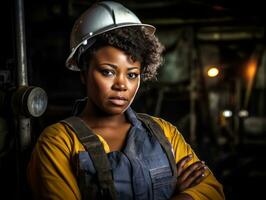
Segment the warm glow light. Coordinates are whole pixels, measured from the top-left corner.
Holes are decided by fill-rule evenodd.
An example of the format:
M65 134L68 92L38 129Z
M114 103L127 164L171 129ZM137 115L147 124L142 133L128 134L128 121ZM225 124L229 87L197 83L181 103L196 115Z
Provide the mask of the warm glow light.
M247 77L249 80L253 79L254 76L256 72L256 62L252 62L248 65L247 69L246 74L247 72Z
M219 73L219 71L217 67L211 67L210 70L209 68L207 73L209 77L216 77Z

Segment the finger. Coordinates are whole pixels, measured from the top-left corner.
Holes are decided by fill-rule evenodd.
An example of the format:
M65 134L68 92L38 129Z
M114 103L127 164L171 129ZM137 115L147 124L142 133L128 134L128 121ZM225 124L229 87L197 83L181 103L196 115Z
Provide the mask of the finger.
M200 167L206 166L202 163L204 162L198 161L194 163L193 163L181 172L180 176L179 177L182 181L186 180L194 171L196 172L202 168Z
M177 176L179 176L183 170L184 165L192 159L192 154L191 154L189 155L188 155L184 157L176 164L177 168Z
M199 183L205 178L205 172L207 168L206 166L203 166L199 168L192 172L185 181L186 185L189 185L187 186L191 187L198 184Z
M194 180L190 185L190 187L193 187L197 185L205 179L207 175L206 176L207 167L203 168L205 169L201 175L194 179Z
M188 182L181 182L183 183L178 183L178 187L176 189L178 192L179 193L187 189L188 188L189 188Z

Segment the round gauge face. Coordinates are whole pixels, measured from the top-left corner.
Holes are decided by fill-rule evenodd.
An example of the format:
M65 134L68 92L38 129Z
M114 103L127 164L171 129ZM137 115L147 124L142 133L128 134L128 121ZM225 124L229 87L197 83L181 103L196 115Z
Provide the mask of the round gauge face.
M47 107L48 100L46 92L41 88L37 87L34 87L30 92L28 97L27 100L27 105L29 114L33 116L34 117L38 117L42 115L45 111Z

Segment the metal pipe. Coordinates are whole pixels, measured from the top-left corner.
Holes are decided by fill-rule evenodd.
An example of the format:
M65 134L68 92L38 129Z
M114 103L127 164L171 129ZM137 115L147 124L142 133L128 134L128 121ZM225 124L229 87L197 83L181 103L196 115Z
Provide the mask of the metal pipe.
M23 160L26 151L29 147L31 142L30 122L30 118L27 118L19 114L16 119L17 123L16 130L16 168L17 176L16 193L16 199L23 199L23 188L25 177L23 176L26 169L26 165L25 160ZM25 34L25 30L24 7L23 0L15 0L15 21L16 39L17 61L17 92L23 87L28 86L27 69L26 43ZM22 99L19 100L22 101Z
M19 134L20 150L23 151L29 148L31 143L31 127L30 118L27 118L23 116L20 116L19 121L18 128Z
M17 69L17 74L18 76L17 81L19 86L26 86L28 85L27 72L27 65L26 48L25 29L24 9L23 0L16 0L15 6L16 20L16 30L17 58L17 64L18 62Z
M23 0L16 0L15 4L16 22L16 33L17 61L17 82L18 88L22 86L28 86L27 69L27 64L26 47L25 28L24 7ZM31 141L30 130L30 119L22 116L21 115L18 119L18 135L20 150L22 151L28 147L29 147Z

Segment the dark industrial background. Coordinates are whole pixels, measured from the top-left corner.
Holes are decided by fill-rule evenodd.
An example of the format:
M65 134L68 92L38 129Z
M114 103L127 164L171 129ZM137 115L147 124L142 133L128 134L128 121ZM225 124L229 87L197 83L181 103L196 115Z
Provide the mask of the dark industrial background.
M156 34L165 46L164 61L157 80L148 84L144 83L136 97L133 107L137 112L145 112L168 120L178 128L199 156L203 160L210 166L219 181L223 184L227 200L257 199L264 196L266 173L266 143L265 88L266 63L264 6L263 1L257 0L171 0L129 0L120 2L131 10L145 23L150 23L157 27ZM1 2L0 10L1 42L0 67L0 183L1 199L31 199L27 184L25 173L28 159L33 146L44 127L70 115L75 99L84 97L84 91L79 79L79 74L67 70L64 64L69 52L69 36L74 20L94 1L84 0L44 0L32 1L11 0ZM19 71L21 51L17 49L21 46L21 40L17 37L25 35L25 51L22 51L26 59L27 80L25 85L39 87L46 91L48 98L47 108L43 115L36 117L25 116L14 109L16 103L12 100L21 85ZM19 35L19 24L17 19L23 19L23 15L17 18L19 1L24 7L24 17L25 32ZM214 67L220 71L217 76L211 78L207 71ZM22 136L21 126L25 121L29 137Z

